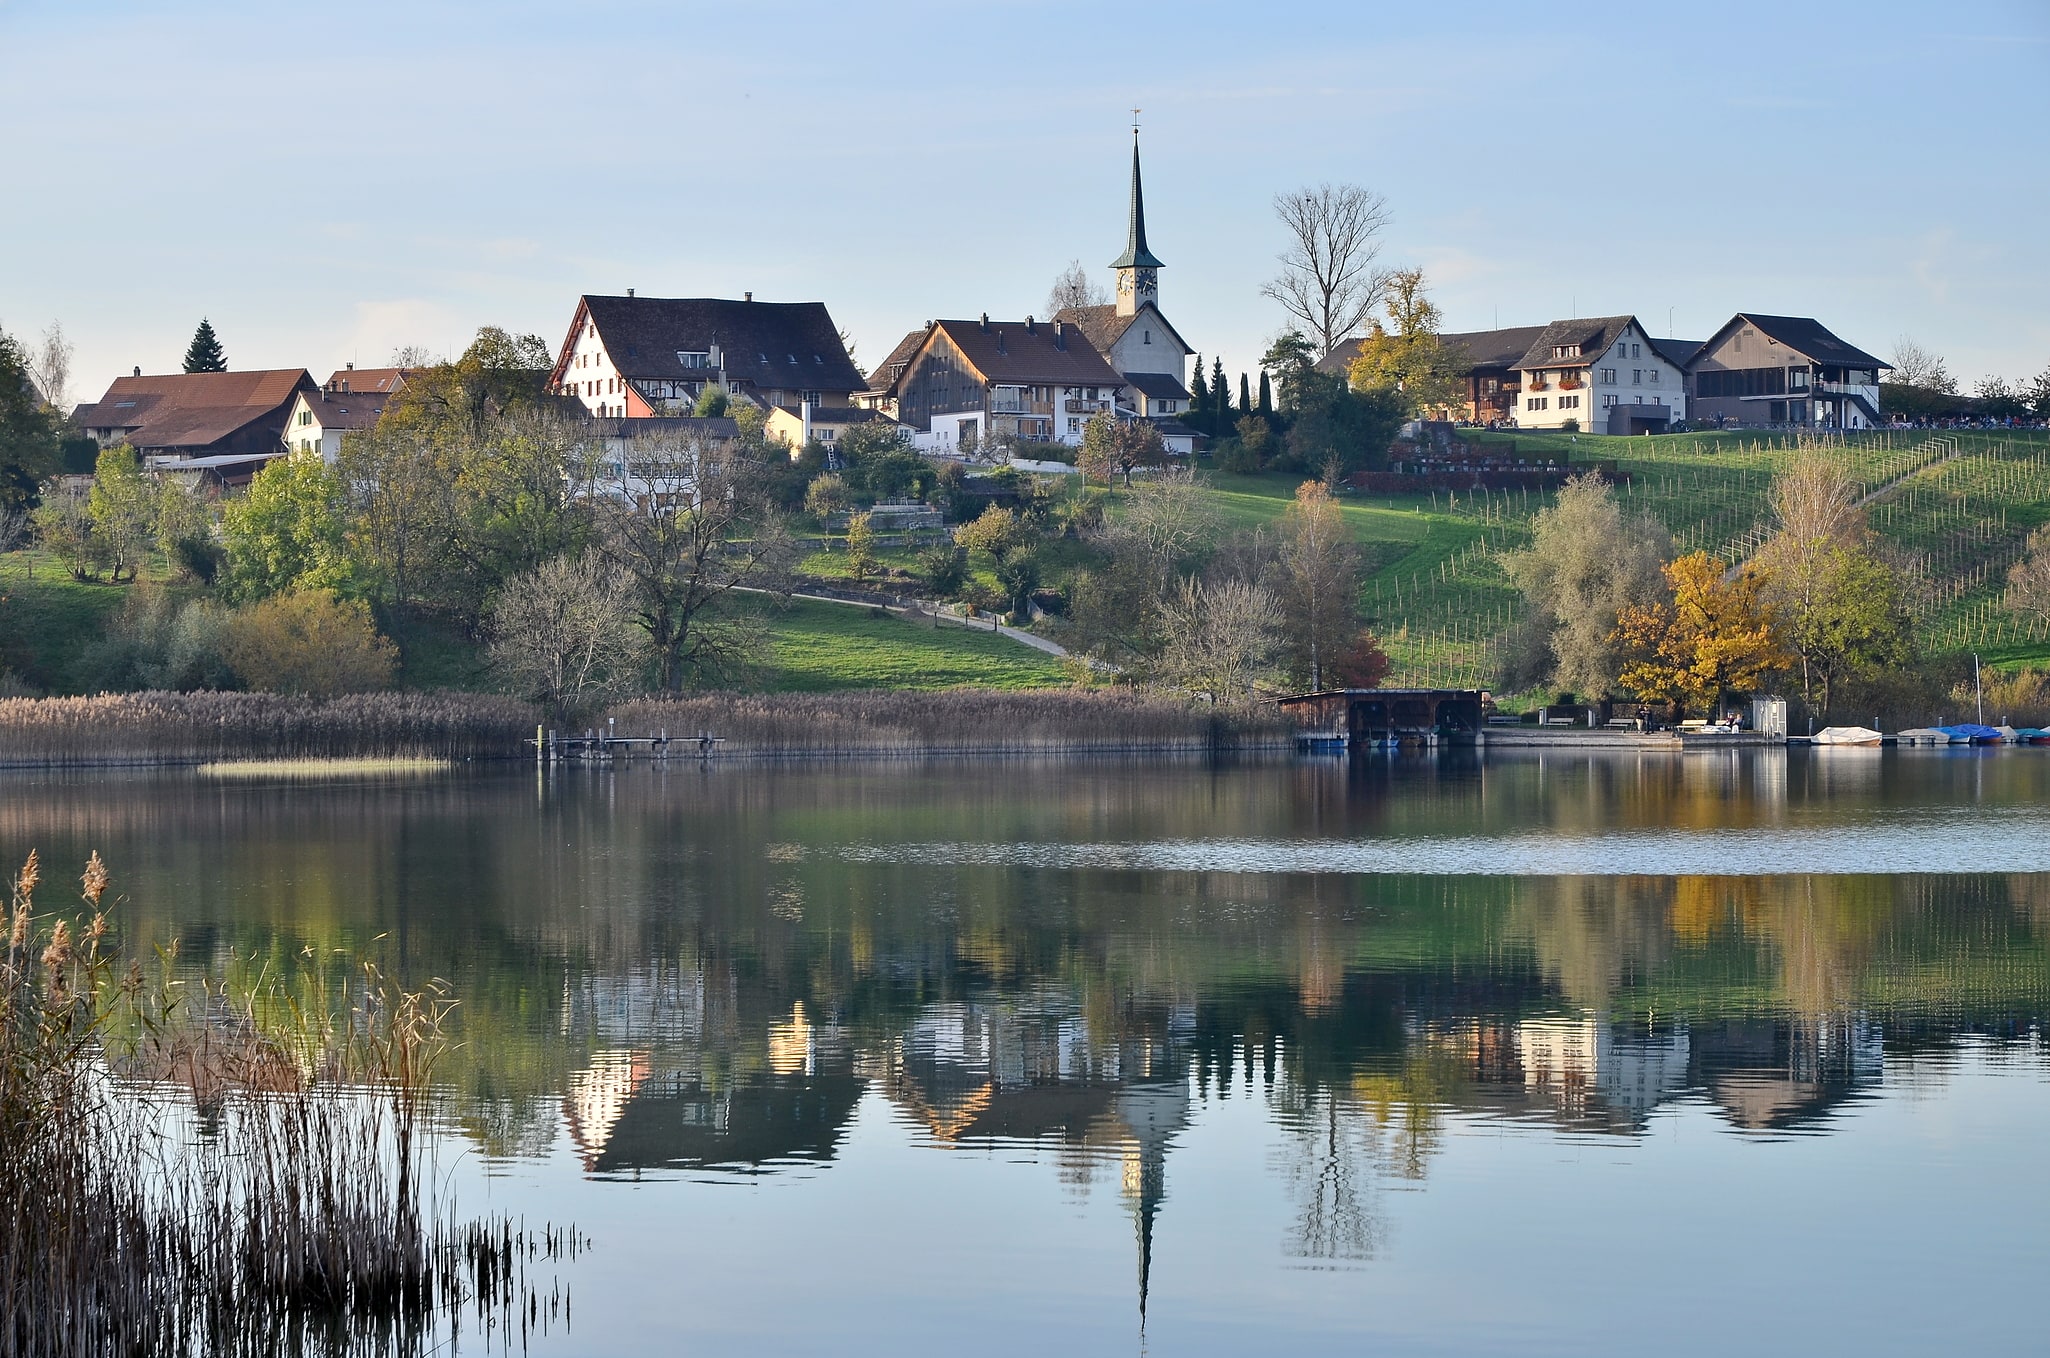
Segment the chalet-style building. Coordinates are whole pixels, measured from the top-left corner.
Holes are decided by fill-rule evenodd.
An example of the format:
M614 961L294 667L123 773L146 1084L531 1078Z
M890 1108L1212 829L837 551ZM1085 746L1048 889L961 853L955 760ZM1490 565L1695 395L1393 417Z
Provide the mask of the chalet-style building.
M1879 378L1891 365L1844 342L1813 319L1740 312L1699 347L1689 362L1694 421L1847 430L1874 428L1880 424Z
M1685 370L1665 356L1633 315L1554 321L1543 329L1515 368L1519 381L1517 428L1560 429L1569 424L1586 432L1625 435L1667 432L1687 417Z
M1085 420L1099 412L1116 410L1124 380L1077 328L1060 321L991 321L986 314L977 320L935 320L900 343L886 366L896 374L882 387L870 387L865 399L912 428L915 445L923 452L954 452L966 437L977 441L999 434L1079 445Z
M353 364L332 374L316 394L300 393L294 399L286 422L285 443L290 452L318 452L330 465L337 459L344 434L370 429L378 422L388 401L403 387L412 369L394 368L356 370Z
M1132 417L1154 420L1170 442L1177 437L1188 443L1193 435L1176 418L1187 411L1190 395L1185 383L1187 358L1193 351L1159 310L1159 270L1165 266L1147 247L1139 148L1135 128L1132 155L1127 244L1124 251L1111 264L1116 279L1115 303L1097 306L1064 308L1054 319L1079 329L1124 379Z
M716 386L767 411L781 405L848 406L866 384L851 360L823 303L756 303L749 292L742 300L637 298L631 291L625 296L582 296L549 380L551 391L577 398L595 418L641 418L686 413L707 386Z
M99 402L79 407L75 414L80 425L102 448L125 443L135 448L149 465L166 465L205 459L222 467L279 456L285 453L287 420L301 395L318 398L319 390L305 369L222 372L144 376L138 368L131 377L116 379Z

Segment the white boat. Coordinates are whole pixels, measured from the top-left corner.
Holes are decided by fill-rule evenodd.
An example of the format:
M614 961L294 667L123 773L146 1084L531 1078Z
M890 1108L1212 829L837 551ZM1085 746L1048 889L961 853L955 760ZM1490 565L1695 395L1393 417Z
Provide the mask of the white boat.
M1868 728L1854 727L1829 727L1815 733L1811 739L1814 745L1845 746L1876 746L1881 744L1884 738L1880 731Z
M1934 728L1924 728L1907 729L1897 735L1898 742L1905 745L1913 745L1942 746L1951 743L1948 734Z

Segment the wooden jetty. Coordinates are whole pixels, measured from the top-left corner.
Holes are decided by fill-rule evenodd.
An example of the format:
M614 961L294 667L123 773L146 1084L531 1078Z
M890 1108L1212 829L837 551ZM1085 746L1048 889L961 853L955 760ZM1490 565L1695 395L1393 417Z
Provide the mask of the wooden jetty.
M525 742L534 748L537 763L621 761L639 756L660 761L675 757L709 758L726 739L704 732L689 736L671 736L665 729L652 736L620 736L616 734L616 723L609 720L604 733L592 728L581 734L557 732L537 725L536 735Z

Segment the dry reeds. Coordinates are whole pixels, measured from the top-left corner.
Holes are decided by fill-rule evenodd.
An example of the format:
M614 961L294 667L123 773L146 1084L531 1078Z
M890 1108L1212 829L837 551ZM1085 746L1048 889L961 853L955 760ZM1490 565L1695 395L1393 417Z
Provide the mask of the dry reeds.
M771 695L715 694L633 700L607 712L619 734L689 737L704 731L723 738L722 754L807 754L811 755L1196 751L1241 748L1288 739L1288 729L1274 709L1223 709L1118 690L1068 691L943 690Z
M415 757L360 757L354 758L296 759L261 759L222 761L199 765L199 776L232 779L247 778L330 779L400 775L421 776L447 772L453 765L448 759Z
M0 698L0 765L169 764L251 759L310 759L384 757L452 759L508 756L533 732L537 716L526 704L490 695L390 693L352 695L324 700L258 693L216 692L145 692L68 698Z
M407 993L368 968L346 1004L293 1004L278 986L236 1004L219 986L145 982L139 967L119 968L98 906L108 878L95 854L83 879L90 919L39 925L33 903L39 869L33 854L16 881L0 987L0 1355L411 1353L449 1342L466 1314L492 1340L510 1343L569 1318L566 1293L543 1295L526 1279L527 1262L577 1251L575 1231L530 1233L502 1219L456 1221L434 1189L434 1125L427 1114L429 1076L449 1002L441 992Z

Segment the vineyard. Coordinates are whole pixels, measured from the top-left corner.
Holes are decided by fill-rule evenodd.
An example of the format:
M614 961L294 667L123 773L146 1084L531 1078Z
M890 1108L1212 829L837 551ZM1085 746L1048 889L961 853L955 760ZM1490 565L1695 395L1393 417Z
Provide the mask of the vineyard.
M2044 624L2019 622L1999 606L2006 574L2032 528L2050 520L2050 443L2040 435L1963 432L1942 434L1882 432L1824 444L1847 461L1864 497L1871 525L1904 560L1922 610L1922 643L1932 651L1986 648L2005 657L2050 639ZM1425 687L1498 687L1523 604L1500 564L1502 555L1528 547L1533 517L1550 501L1546 493L1480 491L1403 497L1376 496L1347 504L1371 569L1363 600L1394 664L1389 683ZM1681 552L1707 550L1734 564L1754 554L1770 534L1770 484L1801 447L1797 439L1709 434L1636 440L1520 434L1472 436L1477 443L1514 441L1516 452L1615 462L1625 512L1649 512L1667 527Z

